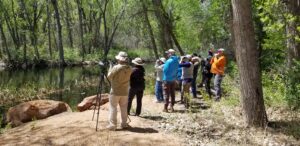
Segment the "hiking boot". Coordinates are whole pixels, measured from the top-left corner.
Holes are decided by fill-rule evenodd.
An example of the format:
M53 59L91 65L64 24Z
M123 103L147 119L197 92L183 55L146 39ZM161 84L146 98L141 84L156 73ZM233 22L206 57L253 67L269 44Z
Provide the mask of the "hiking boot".
M174 110L173 106L171 106L170 111L171 113L175 111Z
M116 130L116 126L109 125L105 128L110 131L115 131Z
M122 124L121 127L121 129L127 129L132 127L130 125L126 123L127 124Z
M165 108L164 107L163 112L167 112L169 111Z

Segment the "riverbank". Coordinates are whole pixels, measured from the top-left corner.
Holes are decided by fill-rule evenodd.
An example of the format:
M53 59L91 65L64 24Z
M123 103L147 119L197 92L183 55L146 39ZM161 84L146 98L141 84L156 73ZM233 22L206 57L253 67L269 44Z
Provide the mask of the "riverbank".
M83 145L148 145L152 146L159 145L236 145L300 145L300 116L298 112L293 112L280 108L268 108L268 113L271 126L265 129L255 128L248 128L244 126L242 112L240 106L229 106L224 99L217 103L207 99L201 101L208 105L205 109L194 106L193 110L185 110L183 105L175 104L175 113L162 113L163 103L153 103L154 95L145 95L143 99L143 110L140 117L133 116L129 116L131 120L130 125L133 127L127 130L108 131L104 129L107 124L108 110L108 104L101 107L99 121L99 130L95 132L95 121L91 120L93 114L93 110L82 112L64 113L42 120L27 123L19 127L5 130L0 137L0 145ZM177 96L176 102L179 100L179 96ZM120 115L118 115L118 121L120 121ZM134 113L134 109L131 111Z

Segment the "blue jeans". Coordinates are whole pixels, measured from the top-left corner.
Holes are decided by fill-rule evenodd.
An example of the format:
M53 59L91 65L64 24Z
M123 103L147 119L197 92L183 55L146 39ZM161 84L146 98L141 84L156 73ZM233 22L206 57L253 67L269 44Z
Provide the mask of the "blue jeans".
M162 84L164 82L160 81L156 81L155 88L155 94L158 101L164 101L163 95L163 91Z

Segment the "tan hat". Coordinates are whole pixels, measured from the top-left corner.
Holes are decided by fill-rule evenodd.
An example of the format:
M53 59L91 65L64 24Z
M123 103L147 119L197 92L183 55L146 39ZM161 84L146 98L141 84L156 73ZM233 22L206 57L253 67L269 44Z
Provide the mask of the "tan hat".
M118 60L121 61L126 61L128 57L127 53L122 51L120 51L118 55L114 57Z
M136 58L133 60L132 61L133 64L142 66L145 65L143 60L140 58Z

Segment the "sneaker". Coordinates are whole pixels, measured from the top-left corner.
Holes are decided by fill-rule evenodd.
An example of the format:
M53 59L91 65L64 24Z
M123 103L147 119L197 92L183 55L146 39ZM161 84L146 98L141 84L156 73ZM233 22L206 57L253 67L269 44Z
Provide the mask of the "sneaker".
M105 128L110 131L115 131L116 130L116 126L109 125Z
M130 125L126 123L127 124L122 124L121 127L121 129L127 129L132 127Z

